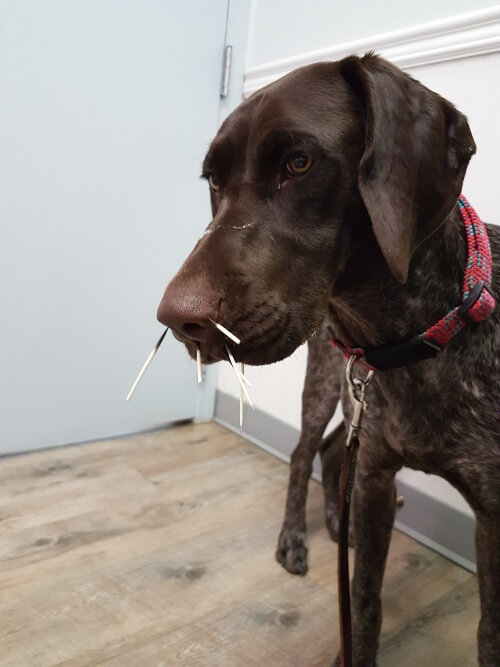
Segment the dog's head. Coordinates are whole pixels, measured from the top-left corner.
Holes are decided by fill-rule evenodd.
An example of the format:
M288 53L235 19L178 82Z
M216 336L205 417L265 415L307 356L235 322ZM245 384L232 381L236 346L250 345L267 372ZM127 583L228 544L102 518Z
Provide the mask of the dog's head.
M442 223L457 201L468 161L476 149L465 117L448 102L379 57L368 55L363 58L351 57L336 63L321 63L300 69L258 92L239 106L226 120L211 145L202 168L210 188L213 219L180 270L168 286L158 310L158 320L169 326L193 357L199 344L204 363L226 358L223 337L213 325L213 320L221 323L241 338L241 345L232 347L236 359L253 365L278 361L292 353L323 321L330 296L351 258L364 243L376 241L379 253L397 282L405 282L414 249Z

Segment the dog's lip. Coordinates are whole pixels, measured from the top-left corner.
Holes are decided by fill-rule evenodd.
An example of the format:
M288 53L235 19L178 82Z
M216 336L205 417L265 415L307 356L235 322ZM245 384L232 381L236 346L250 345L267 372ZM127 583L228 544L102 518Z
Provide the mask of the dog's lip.
M281 360L292 354L301 341L298 335L283 335L289 331L287 318L270 327L248 341L242 340L239 345L227 340L222 341L222 345L212 346L200 345L201 359L203 363L212 363L216 361L228 361L228 349L236 362L251 365L264 365L273 363Z
M227 360L227 354L221 345L215 346L208 346L201 343L199 346L201 363L205 365L209 365L223 360ZM197 356L198 345L192 341L180 340L185 345L190 357L194 360L196 360Z
M209 341L197 341L175 330L172 331L176 339L184 345L192 359L196 360L198 348L199 348L201 361L205 366L221 361L228 361L228 349L236 362L251 365L264 365L274 363L288 357L304 341L299 332L290 330L289 316L287 315L275 321L265 329L257 332L251 327L246 330L254 332L246 340L244 334L238 333L242 338L241 343L237 344L225 337L221 332L214 330L213 335Z
M212 341L208 342L201 341L197 341L187 336L172 328L172 333L178 342L185 346L190 357L196 361L198 348L200 352L201 361L205 366L223 360L227 360L227 353L224 346L224 337L221 335L214 336ZM231 350L238 346L228 341Z
M249 365L266 365L282 359L289 355L293 350L288 351L284 353L281 352L281 347L270 350L266 346L261 347L240 349L236 344L229 348L232 356L236 363L243 363ZM225 361L229 363L228 353L225 349L205 351L201 346L200 350L202 364L207 365ZM196 359L196 352L189 351L192 358Z

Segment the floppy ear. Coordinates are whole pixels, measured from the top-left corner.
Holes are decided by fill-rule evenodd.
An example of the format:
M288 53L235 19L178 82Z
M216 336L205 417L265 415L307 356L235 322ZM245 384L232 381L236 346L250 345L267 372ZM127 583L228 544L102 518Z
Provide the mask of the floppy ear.
M365 117L365 146L359 167L358 184L361 196L369 214L377 242L393 275L401 282L406 282L410 260L416 247L440 225L453 208L459 195L468 162L476 148L466 118L450 103L386 61L372 54L360 58L352 56L341 61L341 73L360 101Z

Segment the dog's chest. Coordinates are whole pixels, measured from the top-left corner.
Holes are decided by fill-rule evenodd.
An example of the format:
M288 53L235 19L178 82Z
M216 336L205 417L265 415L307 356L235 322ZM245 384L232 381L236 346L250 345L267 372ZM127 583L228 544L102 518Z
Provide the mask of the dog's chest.
M400 371L376 377L369 389L367 396L368 407L363 422L362 441L371 460L397 466L404 465L431 473L441 474L450 464L450 460L468 456L477 447L483 447L498 431L498 415L495 405L495 394L490 392L495 383L476 374L466 374L460 367L430 361L420 365L419 372ZM351 415L351 406L345 390L343 396L344 414Z

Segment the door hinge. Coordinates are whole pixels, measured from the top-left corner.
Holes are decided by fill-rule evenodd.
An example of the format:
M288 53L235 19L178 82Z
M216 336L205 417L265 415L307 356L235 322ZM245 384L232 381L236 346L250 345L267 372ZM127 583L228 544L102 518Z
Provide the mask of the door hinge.
M232 45L226 45L224 51L223 63L221 88L220 93L221 98L227 97L229 92L229 87L231 66L232 56Z

